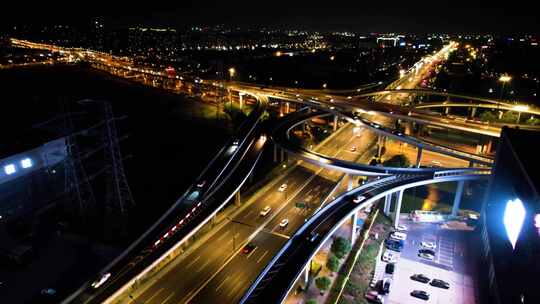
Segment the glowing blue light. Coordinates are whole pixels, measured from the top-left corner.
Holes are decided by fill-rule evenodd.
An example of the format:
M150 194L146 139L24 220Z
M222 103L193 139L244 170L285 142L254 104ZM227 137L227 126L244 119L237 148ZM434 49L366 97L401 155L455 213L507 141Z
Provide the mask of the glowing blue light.
M21 161L21 167L26 169L27 168L33 167L32 166L33 164L31 159L30 158L26 158L22 160Z
M512 245L513 249L515 249L515 245L522 228L525 219L526 211L522 202L519 198L515 198L517 199L507 201L506 208L505 207L503 222L509 239Z
M14 174L16 172L16 168L13 164L9 164L9 165L4 166L4 172L8 175Z

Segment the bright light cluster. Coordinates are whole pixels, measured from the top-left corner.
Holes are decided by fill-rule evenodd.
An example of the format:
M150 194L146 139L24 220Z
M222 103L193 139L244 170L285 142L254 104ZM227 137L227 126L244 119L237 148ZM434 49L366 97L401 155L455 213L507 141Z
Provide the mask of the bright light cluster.
M512 244L512 248L514 249L525 219L526 213L525 207L520 199L516 197L516 199L508 201L506 205L503 218L503 222L510 242Z
M5 174L7 175L11 175L17 172L17 168L15 164L8 164L3 167L3 169ZM21 168L26 169L31 168L33 165L33 163L31 159L29 158L25 158L21 160L20 163Z

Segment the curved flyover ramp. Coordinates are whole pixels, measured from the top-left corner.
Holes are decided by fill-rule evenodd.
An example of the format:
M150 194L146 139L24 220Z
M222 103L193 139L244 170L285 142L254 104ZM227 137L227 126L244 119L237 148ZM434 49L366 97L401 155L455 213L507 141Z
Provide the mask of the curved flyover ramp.
M434 183L465 180L474 180L489 177L489 170L477 170L472 169L438 171L431 174L419 175L396 175L381 179L361 186L340 196L326 206L303 225L288 241L257 278L239 303L282 303L310 261L335 231L357 211L371 205L388 194L409 188ZM353 199L359 195L367 197L361 204L354 203Z

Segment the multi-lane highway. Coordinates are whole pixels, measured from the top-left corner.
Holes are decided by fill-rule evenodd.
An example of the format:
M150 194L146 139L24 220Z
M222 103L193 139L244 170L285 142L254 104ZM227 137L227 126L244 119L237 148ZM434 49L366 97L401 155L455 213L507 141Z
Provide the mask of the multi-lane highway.
M305 164L301 164L290 169L287 174L275 180L254 199L227 220L225 225L216 229L212 237L205 241L203 245L178 262L174 262L164 270L165 274L154 280L143 291L132 295L135 302L156 301L160 303L206 303L212 299L218 298L226 303L233 303L241 297L246 289L266 264L287 240L290 235L311 215L339 179L334 173ZM376 136L368 130L358 137L351 137L353 127L347 124L317 149L345 159L354 160L364 155L370 155L372 145ZM258 247L247 255L240 251L249 241ZM267 206L273 208L267 216L263 217L258 213ZM288 225L282 229L279 224L284 219L288 219ZM349 147L355 145L358 150L354 153L349 152ZM298 208L295 203L305 203L308 208ZM283 184L287 184L287 190L280 192L279 187Z

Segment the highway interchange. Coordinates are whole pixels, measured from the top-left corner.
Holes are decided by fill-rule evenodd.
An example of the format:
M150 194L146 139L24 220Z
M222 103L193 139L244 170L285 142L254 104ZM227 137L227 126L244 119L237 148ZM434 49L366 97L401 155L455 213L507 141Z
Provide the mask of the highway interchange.
M127 293L128 297L118 299L133 303L209 303L217 299L224 303L234 303L242 299L251 302L262 294L271 295L274 291L266 286L254 286L255 280L265 275L260 272L276 265L274 260L285 244L290 244L291 238L298 236L314 222L306 221L323 200L336 185L343 173L338 173L306 163L291 163L285 174L275 179L251 201L245 204L222 225L217 225L205 242L199 245L169 264L142 286L135 290ZM424 110L401 106L399 99L407 89L413 89L422 78L422 74L432 69L433 58L429 63L410 71L396 82L388 86L388 91L344 97L330 95L326 92L293 90L234 83L227 85L229 90L254 96L259 100L277 99L322 108L332 113L338 106L341 113L362 112L381 120L400 119L440 126L496 137L500 131L500 126L490 126L473 121L453 121ZM314 151L335 159L348 162L367 162L373 155L371 149L377 138L376 132L399 140L402 136L397 136L389 130L374 126L364 115L361 136L353 136L353 123L346 124ZM239 157L233 164L232 172L243 172L232 178L241 186L255 165L264 142L256 142L262 133L258 131L243 138L242 142L250 143L243 146L241 155L252 155L250 165L245 169L241 163L245 157ZM345 202L350 197L346 195L333 203L341 217L317 217L316 221L326 220L317 224L326 233L333 230L351 210L358 207ZM432 169L431 176L398 176L396 184L389 183L392 189L382 188L373 193L374 196L417 182L426 182L434 178ZM225 185L220 174L210 182L219 186L207 192L215 193L223 186L223 194L215 196L221 200L217 204L223 206L239 188ZM117 61L109 55L73 50L74 54L95 58L121 66L130 63L125 60ZM257 247L247 254L241 252L244 245L249 242ZM313 206L309 211L294 206L299 202L308 202ZM313 244L302 249L308 257L316 249L318 244ZM273 209L267 216L260 216L259 212L268 205ZM289 284L297 277L289 277L278 282L282 284ZM42 48L65 52L62 48L38 45ZM285 218L289 220L288 226L281 228L278 223ZM245 295L246 290L251 287L250 291L261 290L258 294ZM208 222L219 208L215 208L211 216L205 215L204 222ZM298 268L291 267L289 275L297 275ZM295 260L299 268L303 267L306 260ZM287 191L278 191L279 186L286 183ZM273 294L274 298L283 297L287 294ZM18 41L22 45L33 47L30 43ZM118 286L109 284L117 279L113 278L105 286ZM436 156L432 154L429 161L436 161ZM284 278L287 273L281 273L277 276ZM283 285L280 291L284 291L289 286ZM150 267L163 258L163 254ZM383 102L389 98L393 103ZM350 151L353 145L357 151ZM109 297L108 302L116 301ZM436 54L432 58L443 56ZM248 151L256 146L252 153ZM181 243L189 237L183 237ZM304 241L294 240L299 244ZM366 98L374 96L375 100ZM164 77L153 73L157 77Z

